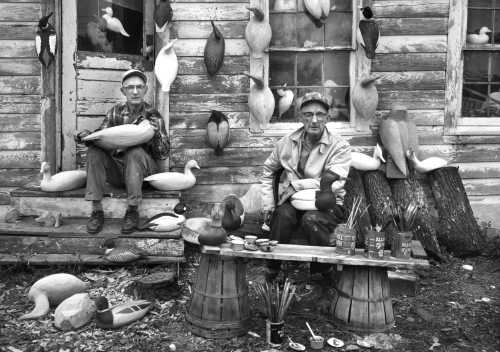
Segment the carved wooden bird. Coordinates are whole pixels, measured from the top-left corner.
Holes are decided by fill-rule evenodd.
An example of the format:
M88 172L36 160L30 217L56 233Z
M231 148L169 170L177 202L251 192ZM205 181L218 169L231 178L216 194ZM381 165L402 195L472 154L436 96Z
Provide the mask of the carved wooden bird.
M207 124L207 139L209 146L215 150L215 154L219 156L223 154L224 147L228 144L230 137L230 129L229 122L226 116L221 112L213 109Z
M39 59L43 66L47 67L54 60L56 52L56 44L57 42L56 31L52 24L48 22L49 18L53 15L53 11L51 13L41 18L38 23L38 29L36 33L35 40L35 46L37 55Z
M111 262L122 263L126 263L134 261L145 257L146 255L143 251L137 248L132 247L128 246L120 246L116 247L115 240L111 238L107 238L102 246L106 248L103 258Z
M225 48L225 42L224 38L222 34L212 20L211 22L212 28L212 33L208 37L204 51L204 60L207 70L208 74L211 76L215 75L220 69L223 65Z
M378 41L380 36L380 31L378 25L373 18L373 13L370 7L367 6L360 9L361 10L362 18L359 22L358 26L357 35L357 39L359 44L363 47L365 51L366 57L370 59L374 59L376 49L378 45Z
M155 9L154 16L155 28L156 32L165 32L166 29L171 22L173 15L173 11L169 0L160 0L160 2Z

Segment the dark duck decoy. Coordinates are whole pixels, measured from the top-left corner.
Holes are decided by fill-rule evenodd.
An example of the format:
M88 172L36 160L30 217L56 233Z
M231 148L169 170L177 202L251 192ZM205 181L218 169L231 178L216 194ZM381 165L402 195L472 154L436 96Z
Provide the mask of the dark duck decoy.
M115 240L111 238L107 238L102 246L106 248L105 250L104 259L109 260L107 261L118 263L127 263L135 261L142 258L146 257L146 254L141 250L137 248L126 246L116 246Z
M230 129L229 122L226 116L221 112L213 109L207 124L207 137L208 145L215 150L215 154L219 156L223 154L223 150L229 141L230 135Z
M38 57L43 66L47 67L54 59L56 51L56 46L57 42L56 31L52 24L48 22L49 18L53 15L53 11L51 13L41 18L38 23L38 29L36 33L35 39L35 43L36 51Z
M157 232L164 232L173 231L181 228L184 223L186 219L184 214L191 209L181 202L174 207L174 212L166 212L158 214L150 218L146 222L139 226L139 230L151 230Z
M223 64L225 49L225 41L223 36L219 29L215 25L212 20L211 23L213 29L207 40L204 51L204 61L209 75L213 76L219 71Z
M224 209L221 204L217 204L212 207L210 219L211 217L211 221L205 226L199 230L200 234L198 240L201 245L206 245L217 246L225 242L227 238L227 234L225 230L222 226L222 218Z
M228 232L234 231L240 228L244 224L245 213L243 205L240 199L236 195L232 194L225 197L223 201L224 207L224 212L221 223L223 228Z
M357 37L358 43L363 47L365 51L366 57L370 59L374 59L376 49L378 45L378 41L380 36L379 26L373 18L373 13L370 7L367 6L360 9L361 11L362 17L358 24Z
M111 329L118 328L138 320L144 317L148 313L152 306L151 302L144 300L136 300L120 304L110 307L108 301L105 297L101 296L96 299L96 306L97 310L96 315L96 325L101 328Z
M165 31L169 24L172 20L173 15L173 11L169 0L160 0L160 2L156 8L155 7L154 16L155 28L156 32L165 32Z

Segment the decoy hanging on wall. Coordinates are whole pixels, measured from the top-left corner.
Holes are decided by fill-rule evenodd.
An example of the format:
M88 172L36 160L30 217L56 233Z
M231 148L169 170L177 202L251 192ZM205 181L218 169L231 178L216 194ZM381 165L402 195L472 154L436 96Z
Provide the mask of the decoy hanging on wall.
M322 14L320 19L324 24L329 15L331 7L330 4L330 0L319 0Z
M374 117L378 103L379 98L377 89L375 85L375 81L380 77L370 77L366 76L360 78L356 83L353 88L352 95L352 99L353 105L356 111L360 118L359 120L360 124L366 127L369 126L370 120Z
M284 88L278 88L276 93L280 96L278 104L278 113L279 113L278 117L281 118L281 116L289 110L292 105L294 97L294 94L292 90L288 89L286 89L286 82L283 87Z
M106 20L107 25L107 29L114 32L119 33L126 37L130 37L130 36L126 31L123 26L123 25L119 19L115 17L113 17L113 12L112 8L109 6L101 10L105 12L105 14L101 16Z
M170 92L170 87L177 75L178 67L178 60L174 49L174 45L177 39L173 39L163 47L159 51L156 58L155 63L154 71L157 78L161 85L161 90L164 92Z
M324 23L323 18L324 18L322 8L321 0L304 0L304 5L306 9L306 14L311 20L315 25L318 28L322 27Z
M212 76L216 74L219 71L223 64L225 49L225 41L223 36L219 29L215 25L213 21L211 23L213 29L207 40L204 51L204 61L209 75Z
M268 86L267 81L264 80L245 73L254 83L250 85L250 90L248 99L248 103L250 114L250 131L260 133L266 127L270 120L274 111L275 105L275 101L274 96Z
M43 66L47 67L54 59L56 51L56 44L57 42L56 31L52 24L48 22L49 18L53 15L53 11L51 13L41 18L38 23L38 29L36 33L35 39L35 43L36 51L38 57Z
M170 0L160 0L160 2L155 9L154 15L155 29L157 33L165 32L166 29L171 22L173 16L173 12L172 8L170 4Z
M209 146L215 150L215 154L219 156L223 154L224 147L228 144L230 137L230 129L229 122L226 116L221 112L216 110L212 110L212 111L207 124L207 139Z
M370 59L374 59L376 49L378 45L378 41L380 36L379 26L373 18L373 13L370 7L367 6L360 9L362 15L358 25L357 36L357 40L359 44L363 47L365 51L366 57Z
M255 7L247 7L247 9L253 13L246 27L245 32L245 38L250 50L252 57L256 58L260 58L264 56L264 51L268 46L271 40L272 32L268 16L266 16L262 9Z

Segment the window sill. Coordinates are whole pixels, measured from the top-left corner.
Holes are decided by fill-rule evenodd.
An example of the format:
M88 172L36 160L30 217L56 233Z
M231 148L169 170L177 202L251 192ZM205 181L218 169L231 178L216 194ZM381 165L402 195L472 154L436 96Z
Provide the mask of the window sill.
M487 118L475 117L464 117L466 118L461 118L457 121L457 125L453 128L451 130L449 134L454 135L465 135L463 136L472 135L500 135L500 118L498 117Z
M316 52L339 51L354 51L355 49L351 46L344 45L342 46L325 46L303 47L276 47L272 46L265 50L265 52Z
M296 130L302 127L302 123L298 122L273 122L275 123L270 123L262 134L265 136L283 136ZM358 130L347 121L336 121L327 123L327 127L332 131L341 136L364 135L373 135L372 130L366 131L362 131Z

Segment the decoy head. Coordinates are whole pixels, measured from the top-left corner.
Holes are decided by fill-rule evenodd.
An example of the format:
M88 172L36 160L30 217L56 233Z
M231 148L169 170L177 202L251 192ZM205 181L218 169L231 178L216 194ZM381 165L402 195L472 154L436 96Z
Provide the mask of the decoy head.
M162 50L164 50L166 52L173 48L173 47L175 43L175 42L179 39L175 38L173 39L166 44Z
M200 169L200 167L196 161L197 160L190 160L186 163L185 168L186 169L190 169L195 168Z
M115 242L113 238L107 238L104 242L102 246L102 247L108 249L106 250L113 249L115 246Z
M179 202L179 204L178 202L174 208L174 213L181 215L185 213L190 211L192 209L182 202Z
M43 29L47 27L49 18L53 15L53 12L52 12L47 15L42 17L39 21L38 24L39 28Z
M288 83L284 83L283 86L277 89L277 93L279 96L283 96L285 95L285 91L287 84Z
M264 13L260 8L254 7L246 7L249 11L253 12L255 17L258 21L263 21L265 17Z
M101 10L105 12L106 12L107 15L112 16L113 16L113 11L111 7L109 6L103 9Z
M44 161L44 162L41 163L41 166L40 173L45 173L50 172L50 165L49 163Z
M212 121L216 121L214 122L219 123L225 120L227 120L227 117L221 112L217 110L213 110L212 109L210 118Z
M360 8L360 10L364 18L369 19L373 18L374 15L372 9L368 6Z
M211 24L213 29L214 34L216 38L216 39L220 40L222 37L222 35L220 31L215 24L213 20L211 20Z
M95 301L97 311L101 311L105 310L109 308L109 304L107 298L103 296L99 296Z
M479 31L480 34L491 33L492 33L492 29L491 31L488 27L483 26L485 27L481 27Z
M254 82L258 89L262 89L264 88L264 84L262 79L258 78L246 73L242 73L247 76L254 81Z
M383 153L380 145L378 144L374 147L373 158L377 158L381 160L384 164L386 161L384 157L383 158Z
M376 82L377 80L381 78L381 76L370 76L362 78L360 83L361 87L366 88L370 86Z

